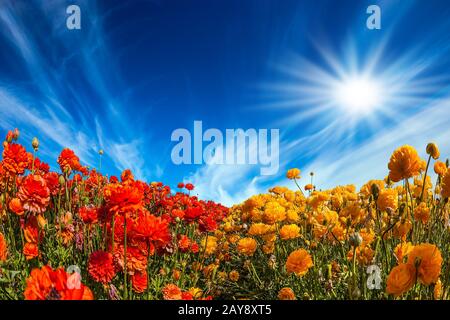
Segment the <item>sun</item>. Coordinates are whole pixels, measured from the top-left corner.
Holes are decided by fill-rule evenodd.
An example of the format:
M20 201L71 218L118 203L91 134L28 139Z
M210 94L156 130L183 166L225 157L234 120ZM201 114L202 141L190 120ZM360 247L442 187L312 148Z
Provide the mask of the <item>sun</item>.
M337 83L334 89L335 94L335 98L338 106L347 112L353 115L366 115L374 111L381 103L381 96L382 90L379 83L375 79L361 76L349 78Z

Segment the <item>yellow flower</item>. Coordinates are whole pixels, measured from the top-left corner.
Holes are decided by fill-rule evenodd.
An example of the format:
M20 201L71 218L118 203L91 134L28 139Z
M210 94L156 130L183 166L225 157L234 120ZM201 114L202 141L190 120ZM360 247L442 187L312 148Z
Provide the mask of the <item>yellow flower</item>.
M257 246L257 242L252 238L244 238L238 241L237 249L240 253L248 256L252 256L256 250Z
M285 287L281 289L278 294L278 299L281 300L296 300L295 294L293 290L291 288Z
M377 207L378 205L379 210L384 211L388 208L393 209L391 210L396 211L398 207L398 195L396 190L394 189L384 189L380 191L377 202Z
M439 150L436 144L434 143L429 143L426 147L426 152L435 160L439 158L440 154Z
M202 240L201 246L203 249L206 255L210 255L214 253L217 249L217 238L213 236L208 236Z
M434 292L434 299L436 300L440 300L442 297L442 283L440 279L436 282L436 283L434 287L433 294Z
M288 179L300 179L300 170L297 168L293 168L288 170L286 175Z
M409 255L407 263L413 266L417 269L417 276L421 283L425 285L429 285L438 281L440 275L442 262L442 258L441 254L439 250L435 245L426 243L415 246Z
M289 273L294 273L298 276L302 276L306 274L308 271L313 265L312 259L308 252L303 249L299 249L294 251L288 256L288 258L286 262L286 271Z
M291 225L284 225L280 230L280 237L283 241L284 240L294 239L300 236L300 227L294 224L289 224Z
M406 292L414 285L416 277L416 271L413 265L403 263L393 268L388 276L387 281L387 286L386 290L388 294L391 294L395 296L398 296Z
M194 299L198 299L202 297L203 293L203 292L200 288L196 287L193 287L189 289L189 293L191 294Z
M417 152L412 146L406 145L395 150L391 157L388 166L389 170L389 177L391 181L395 182L415 176L419 174L422 168L422 161L419 157Z

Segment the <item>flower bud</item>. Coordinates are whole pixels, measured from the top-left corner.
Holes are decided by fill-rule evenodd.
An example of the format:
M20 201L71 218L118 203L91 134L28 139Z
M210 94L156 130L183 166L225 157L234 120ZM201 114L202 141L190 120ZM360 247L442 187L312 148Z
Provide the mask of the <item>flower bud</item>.
M362 240L363 240L361 236L358 232L353 232L349 237L349 244L354 247L358 247L362 242Z
M103 155L104 153L103 149L100 149L99 151L99 155Z
M32 140L32 146L35 151L37 151L37 150L39 146L39 141L35 136Z
M65 183L65 179L63 175L60 175L59 178L59 183L60 185L64 185Z
M431 156L435 160L439 158L440 154L439 150L436 144L434 143L428 143L428 145L426 147L426 153Z

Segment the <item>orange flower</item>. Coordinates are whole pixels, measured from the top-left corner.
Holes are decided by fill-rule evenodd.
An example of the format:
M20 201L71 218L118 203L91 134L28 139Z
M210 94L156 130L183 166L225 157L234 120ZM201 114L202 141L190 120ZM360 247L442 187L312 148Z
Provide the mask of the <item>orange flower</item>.
M148 283L148 278L147 271L145 270L142 272L137 272L131 276L132 286L133 290L138 293L142 293L147 289Z
M300 179L300 170L297 168L292 168L294 169L289 169L287 172L286 176L287 178L292 180L293 179Z
M135 247L127 246L127 252L126 250L127 258L127 273L132 275L136 272L144 272L147 267L148 253L142 249ZM122 271L124 268L124 245L116 245L114 251L114 255L115 261Z
M20 216L24 214L24 209L21 203L20 199L16 198L14 198L10 200L9 205L10 210L16 214Z
M86 207L81 207L79 210L79 215L83 221L85 223L89 224L93 224L97 222L98 220L98 208L97 208L93 206L84 206Z
M30 260L39 256L39 251L38 247L36 243L28 242L24 244L23 251L24 256L25 254L26 260Z
M446 164L445 163L440 161L436 161L434 165L434 171L437 175L442 176L444 175L447 170Z
M62 172L66 173L70 173L73 170L79 170L81 167L81 163L80 165L79 159L71 149L65 148L65 150L64 148L59 156L57 161L60 166Z
M395 150L391 157L388 166L389 170L389 177L391 181L395 182L412 177L418 175L421 169L422 165L421 160L418 155L416 150L412 146L405 145Z
M413 265L403 263L393 268L388 276L387 281L387 285L386 290L388 294L393 294L394 296L398 296L408 291L414 284L416 280L416 271Z
M422 202L414 209L414 218L419 221L420 221L424 224L426 224L428 221L430 217L430 208L427 207L426 203Z
M288 258L286 262L286 269L288 273L294 273L298 276L302 276L306 274L309 268L313 266L312 258L311 257L307 251L303 249L299 249L294 251L288 256Z
M3 157L2 164L3 168L8 174L13 175L19 175L24 173L29 164L29 158L25 148L21 144L9 143L11 144L6 144L3 153Z
M443 198L447 198L450 197L450 170L446 170L445 174L442 176L441 185L441 194Z
M88 271L90 275L96 282L100 282L105 284L108 283L115 277L116 273L113 260L113 256L111 253L102 251L96 251L91 254L89 259L88 266Z
M295 224L292 224L288 225L284 225L280 230L280 235L281 239L285 240L294 239L300 236L300 228Z
M69 275L62 267L54 270L49 266L45 266L40 269L34 268L26 282L26 286L24 294L26 300L93 300L93 296L91 290L83 284L79 282L78 274Z
M399 243L394 250L394 255L396 258L398 263L402 263L404 258L407 257L414 247L411 243L412 242L401 242L403 243Z
M8 253L8 249L6 241L4 236L0 231L0 262L2 262L6 261Z
M162 290L164 300L181 300L182 296L182 292L180 288L174 284L167 284Z
M415 246L409 255L407 263L411 265L417 269L417 276L422 284L429 285L438 281L440 275L442 262L442 258L441 254L439 250L435 245L426 243Z
M50 191L46 184L45 180L42 176L36 175L28 175L24 180L20 186L19 191L17 195L21 201L24 209L33 213L37 214L41 214L45 212L48 205L50 201Z
M237 245L237 249L240 253L248 256L252 256L256 250L257 246L257 241L252 238L244 238L239 240Z
M278 294L278 299L281 300L296 300L295 294L293 290L292 289L288 287L285 287L281 289Z
M384 189L379 192L378 200L377 198L377 204L378 208L382 211L386 211L387 208L394 210L392 211L396 211L398 207L398 195L396 190L394 189Z

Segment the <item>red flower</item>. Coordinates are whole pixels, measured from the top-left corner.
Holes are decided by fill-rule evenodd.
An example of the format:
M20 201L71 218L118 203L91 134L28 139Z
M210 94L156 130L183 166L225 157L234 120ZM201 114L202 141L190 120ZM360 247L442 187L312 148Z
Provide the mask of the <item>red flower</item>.
M46 180L47 187L49 188L51 194L53 195L57 195L59 188L59 175L55 172L49 172L44 175L45 180Z
M113 256L111 253L102 251L96 251L91 254L89 259L88 266L88 271L90 275L96 282L100 282L105 284L108 283L115 277L116 273L113 260Z
M185 219L188 220L193 220L201 216L203 212L203 208L200 206L192 206L194 207L189 207L189 208L185 210Z
M177 187L180 188L184 188L185 184L184 186L184 183L180 182L181 183L178 183Z
M29 158L25 148L21 144L9 143L11 144L6 144L3 153L3 157L2 164L3 168L8 174L13 175L19 175L24 173L27 168L29 164Z
M186 235L183 235L179 236L178 245L178 247L182 252L186 252L190 249L191 245L191 240Z
M186 189L190 191L192 191L194 189L194 185L191 183L187 183L185 186Z
M65 150L64 148L59 156L57 161L60 166L61 170L65 173L69 173L73 170L79 170L81 166L79 160L79 159L71 149L65 148Z
M7 244L5 238L1 232L0 233L0 262L2 262L6 261L7 258L8 250Z
M193 295L188 291L184 292L182 292L181 296L181 300L194 300L193 297Z
M130 169L125 169L121 174L121 181L125 183L128 182L132 182L134 181L134 177Z
M46 184L46 182L44 178L38 175L28 175L24 180L20 186L19 191L17 195L22 202L23 208L26 210L36 214L41 214L45 212L48 205L50 201L50 191Z
M136 212L143 207L143 191L133 185L110 184L105 188L104 193L105 199L111 212L121 214L132 213Z
M39 251L38 247L36 243L28 242L24 244L23 251L24 256L25 254L26 260L30 260L39 256Z
M71 281L78 275L76 274L69 275L62 267L54 270L49 266L45 266L40 269L36 268L32 270L30 276L26 281L26 286L24 294L26 300L93 300L93 295L90 289L83 284L79 282L79 278L77 277L78 281Z
M94 224L95 223L98 221L98 208L97 208L93 206L88 206L84 207L81 207L79 210L79 214L84 223L90 224Z
M147 271L145 270L142 272L138 272L134 273L131 277L132 285L133 290L138 293L142 293L147 289L148 281Z

